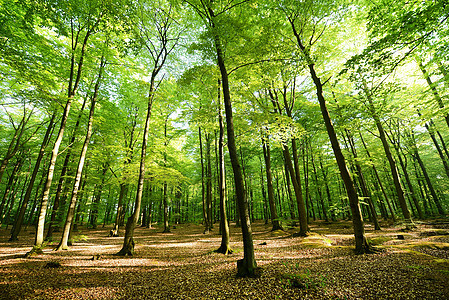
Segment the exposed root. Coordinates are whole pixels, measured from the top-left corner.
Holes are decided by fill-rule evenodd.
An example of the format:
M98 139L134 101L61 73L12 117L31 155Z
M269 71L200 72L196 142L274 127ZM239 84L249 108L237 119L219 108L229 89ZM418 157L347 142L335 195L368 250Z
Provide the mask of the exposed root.
M222 245L216 250L213 251L216 253L220 253L225 255L229 255L233 253L233 250L230 248L226 246Z

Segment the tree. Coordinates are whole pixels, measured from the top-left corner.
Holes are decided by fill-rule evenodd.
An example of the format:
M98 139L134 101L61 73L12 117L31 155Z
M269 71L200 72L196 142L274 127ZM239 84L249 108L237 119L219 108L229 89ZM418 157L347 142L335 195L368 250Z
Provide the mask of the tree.
M311 53L312 48L319 40L327 26L318 23L330 14L335 7L338 7L334 1L325 1L317 5L311 1L292 1L281 5L281 9L285 15L291 27L292 32L304 61L309 69L310 76L315 86L318 100L325 125L340 172L343 181L345 186L349 201L352 214L352 218L356 244L356 253L370 253L372 249L366 239L363 218L360 209L358 195L351 175L346 165L345 159L340 147L336 133L329 114L324 96L323 89L324 84L318 76L315 70L315 61ZM304 43L309 40L309 44Z
M190 5L203 20L208 29L211 33L218 66L220 70L223 90L223 95L226 117L228 148L234 175L235 188L243 238L244 250L244 258L237 263L238 273L241 276L255 276L257 266L254 255L254 247L252 237L252 233L248 209L248 203L245 189L235 141L234 124L232 113L232 107L228 72L226 67L222 37L219 33L223 33L224 28L222 27L228 16L227 11L235 6L230 2L224 4L224 10L216 12L216 7L214 2L206 0L197 2L187 1Z
M145 166L146 152L151 115L153 103L157 89L156 80L167 59L178 43L181 32L176 30L173 17L174 11L172 4L161 1L162 2L154 3L154 7L150 7L145 3L138 3L136 10L136 21L135 26L136 34L136 38L142 43L142 47L146 49L149 53L152 65L147 102L147 109L141 147L139 174L135 204L133 213L127 220L124 240L122 248L116 255L133 255L134 251L134 245L133 234L140 214L145 174ZM155 9L153 13L149 13L153 9Z
M66 219L61 240L56 250L68 250L68 244L69 236L75 212L76 205L80 184L82 174L88 146L92 135L92 128L93 118L98 97L99 89L102 78L103 71L106 63L105 57L103 55L100 60L98 75L96 83L94 88L94 92L91 101L91 105L89 113L88 124L86 134L79 161L70 201Z
M54 143L43 194L41 202L38 223L36 231L35 246L40 247L44 240L44 230L47 206L57 158L64 133L68 117L72 103L77 91L81 80L85 56L89 38L94 34L103 18L106 10L103 6L101 2L96 2L95 5L87 7L83 5L78 6L77 3L71 3L72 7L68 8L52 7L47 8L51 11L57 11L64 14L61 17L62 22L57 24L59 30L65 33L70 30L69 38L71 39L70 54L70 69L68 81L67 94L58 134L55 143ZM78 54L78 47L82 47Z

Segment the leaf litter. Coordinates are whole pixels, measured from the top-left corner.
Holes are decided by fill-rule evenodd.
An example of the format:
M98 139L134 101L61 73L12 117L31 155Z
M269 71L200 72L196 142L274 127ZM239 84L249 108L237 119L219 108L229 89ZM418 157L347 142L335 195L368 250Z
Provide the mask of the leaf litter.
M243 257L240 229L231 224L231 244L234 254L226 256L212 252L220 246L221 238L217 229L204 235L202 225L180 224L169 234L163 234L159 228L137 228L135 232L136 252L133 257L118 257L114 255L120 250L124 237L107 238L110 228L90 229L82 228L82 232L75 234L87 237L74 244L68 251L52 252L57 243L47 245L42 254L27 258L23 257L33 243L33 228L25 229L18 241L8 243L9 231L0 228L0 299L449 299L448 229L435 225L419 224L416 230L404 234L399 226L384 226L382 231L374 231L370 225L366 227L367 236L381 251L375 254L356 255L353 250L354 240L349 222L342 221L334 223L315 222L311 224L312 235L308 237L292 237L293 229L284 232L272 233L268 224L257 222L253 224L255 256L262 273L259 278L236 278L236 261Z

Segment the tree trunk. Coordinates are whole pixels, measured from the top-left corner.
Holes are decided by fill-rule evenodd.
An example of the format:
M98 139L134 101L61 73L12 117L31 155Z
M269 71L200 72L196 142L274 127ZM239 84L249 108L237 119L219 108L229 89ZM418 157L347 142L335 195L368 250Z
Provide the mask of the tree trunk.
M220 97L221 93L220 90L221 82L218 78L218 113L219 129L218 152L219 174L219 187L220 209L220 229L222 238L220 247L216 251L217 253L228 254L232 254L232 250L230 247L230 235L229 226L227 218L226 206L225 175L224 152L224 125L222 113L222 106L220 102Z
M139 217L143 191L145 172L145 164L147 143L151 116L151 112L154 96L154 90L155 78L158 72L153 71L151 78L149 91L147 111L144 130L142 141L140 162L139 175L135 204L134 211L132 215L128 218L125 229L125 233L123 245L121 250L116 254L124 256L128 255L132 256L134 253L134 249L135 243L133 238L134 234L134 230L136 226Z
M89 114L87 130L85 140L82 149L79 161L70 201L62 236L60 243L56 249L57 251L62 250L67 250L70 232L72 225L72 221L74 217L77 199L78 194L80 185L81 178L86 156L87 150L90 140L92 133L93 115L94 115L98 94L100 84L104 67L106 63L103 56L100 62L98 78L94 89L94 94L91 101L91 106Z
M272 231L279 230L283 230L280 221L278 217L275 203L274 192L272 181L271 164L271 159L270 148L269 143L267 135L262 142L264 159L265 161L265 168L267 180L267 184L268 200L271 218L272 227Z
M442 99L437 90L435 85L431 80L431 79L424 66L421 60L417 55L416 59L419 67L423 74L423 76L428 84L430 89L431 89L435 100L437 103L440 109L444 109L444 105ZM449 128L449 114L446 114L444 117L447 125ZM446 76L443 77L446 78Z
M225 107L227 129L228 147L231 163L233 169L238 210L241 221L241 226L244 249L244 255L243 259L237 262L238 276L255 276L257 266L254 254L254 249L252 233L248 210L248 204L245 191L240 163L239 163L235 138L232 108L228 76L224 60L222 45L218 31L215 31L214 40L215 48L217 56L217 62L220 70L222 82L224 103ZM215 29L215 20L216 16L209 3L207 9L211 18L211 27Z
M200 151L201 171L201 175L202 195L203 219L203 221L204 229L203 234L209 233L209 227L210 227L208 223L209 218L208 217L208 212L206 200L206 196L205 171L203 152L202 133L201 127L199 127L199 135Z
M408 173L407 168L403 160L401 155L402 155L399 149L399 148L398 144L395 148L398 158L400 164L408 187L410 192L410 195L415 206L416 207L419 219L424 219L424 216L421 208L419 204L418 200Z
M356 244L356 253L364 253L371 252L372 250L366 239L364 228L364 224L360 209L358 197L352 178L347 168L345 160L338 141L336 133L329 115L323 93L323 85L320 79L316 74L314 67L314 63L308 51L303 44L295 26L294 21L289 19L291 26L298 45L305 57L309 68L311 77L315 85L320 108L326 128L332 147L340 172L341 176L345 186L351 208L353 225Z
M314 157L312 153L311 154L311 161L314 174L314 176L316 188L319 198L321 205L321 210L323 214L324 220L327 222L329 222L329 220L326 209L325 208L324 199L322 195L321 188L321 186L318 181L318 175L314 161Z
M363 197L367 199L369 207L373 220L375 228L375 230L381 230L381 228L379 224L376 209L375 209L371 194L369 191L360 165L360 161L358 160L358 156L354 142L352 134L346 129L346 132L350 148L355 162L356 170L356 175L357 173L359 179Z
M442 206L439 198L434 188L427 171L423 162L419 154L416 144L412 144L413 157L415 158L419 165L422 171L423 175L431 194L435 204L438 210L438 213L443 216L445 215L445 212ZM413 139L413 134L411 137L412 141Z
M23 161L23 157L19 156L9 177L8 182L5 189L0 207L0 227L1 225L5 214L3 213L4 209L8 207L7 203L11 192L13 188L16 177L17 178L16 173L17 175L19 171L22 166Z
M284 169L285 177L284 175L286 189L287 189L288 200L290 213L290 218L292 221L292 226L296 226L295 217L296 219L295 213L294 200L292 196L290 181L287 164L284 161Z
M0 165L0 184L2 179L2 178L10 159L14 157L18 150L23 146L24 142L21 143L21 139L23 134L25 131L25 126L28 122L32 114L31 112L28 116L27 118L26 113L24 113L24 115L21 120L17 128L16 129L13 123L13 125L15 129L15 131L5 155Z
M80 81L85 51L90 34L94 28L88 30L84 38L81 51L80 58L78 62L78 68L74 85L72 86L73 80L75 76L74 66L75 62L75 49L73 49L71 60L71 67L69 80L68 95L67 101L65 105L57 138L54 144L47 173L46 183L44 187L43 196L41 200L40 210L37 228L36 227L35 247L40 247L44 240L44 235L45 221L50 190L53 178L56 161L63 136L72 102L77 90ZM74 43L75 47L78 44Z
M80 122L88 97L86 96L83 101L83 103L73 130L68 149L63 164L61 171L53 204L52 212L48 230L45 239L50 240L52 239L53 233L58 226L56 223L57 215L59 212L61 194L65 194L62 190L65 182L66 176L68 169L68 165L70 161L72 152L73 146L75 142Z
M106 176L105 176L107 171L109 168L109 164L107 163L103 163L103 169L101 175L101 182L97 187L94 199L92 203L91 216L90 224L94 230L95 229L97 228L98 210L99 205L101 198L102 193L105 180Z
M387 203L387 205L391 214L393 222L396 222L395 214L393 209L391 205L387 194L383 185L376 167L372 159L369 151L368 150L362 135L360 131L359 130L359 135L361 139L363 145L372 165L372 167L379 185L381 189L383 195Z
M207 219L208 231L212 230L213 226L212 205L212 177L211 160L211 156L210 149L211 145L210 137L210 133L206 133L205 135L206 145L206 201Z
M379 133L379 137L381 140L384 150L386 156L389 163L390 169L393 179L395 189L398 199L398 201L406 223L406 227L409 228L414 227L410 212L407 206L403 188L401 183L399 174L396 165L396 163L391 152L390 147L388 143L384 129L379 117L376 112L371 96L365 88L366 97L369 103L372 116Z
M28 203L30 199L35 180L37 176L40 166L43 157L45 152L45 149L49 142L53 128L56 115L56 110L52 115L50 120L45 134L35 163L34 169L30 178L30 181L20 208L17 218L15 222L13 231L9 241L15 241L20 233L26 210Z

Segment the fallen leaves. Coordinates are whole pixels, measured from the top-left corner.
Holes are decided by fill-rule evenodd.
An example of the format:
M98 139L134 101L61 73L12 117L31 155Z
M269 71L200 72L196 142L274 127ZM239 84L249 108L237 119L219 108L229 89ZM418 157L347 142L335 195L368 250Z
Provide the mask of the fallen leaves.
M155 229L137 228L135 232L136 254L129 259L112 255L120 249L123 238L106 238L109 229L82 232L88 239L72 246L68 252L50 252L51 244L42 254L26 259L17 255L29 251L33 236L25 233L19 242L6 242L8 235L5 230L0 230L0 299L255 299L419 299L443 299L449 297L449 265L446 260L448 249L444 247L410 247L414 243L422 242L442 245L447 237L419 233L429 230L429 226L419 225L417 231L409 232L404 240L397 239L399 228L386 228L380 233L367 228L367 235L383 248L384 252L367 255L354 255L353 239L346 222L332 224L314 223L310 228L316 233L304 238L293 238L288 234L270 232L270 226L259 223L253 225L254 241L257 264L263 271L259 278L236 278L236 262L243 257L241 238L238 228L231 227L231 248L238 250L231 255L214 253L221 240L216 231L203 236L201 226L190 224L180 225L169 235L161 233ZM59 262L60 268L45 268L51 262ZM417 251L424 252L429 255L418 255ZM407 251L413 248L414 252Z

